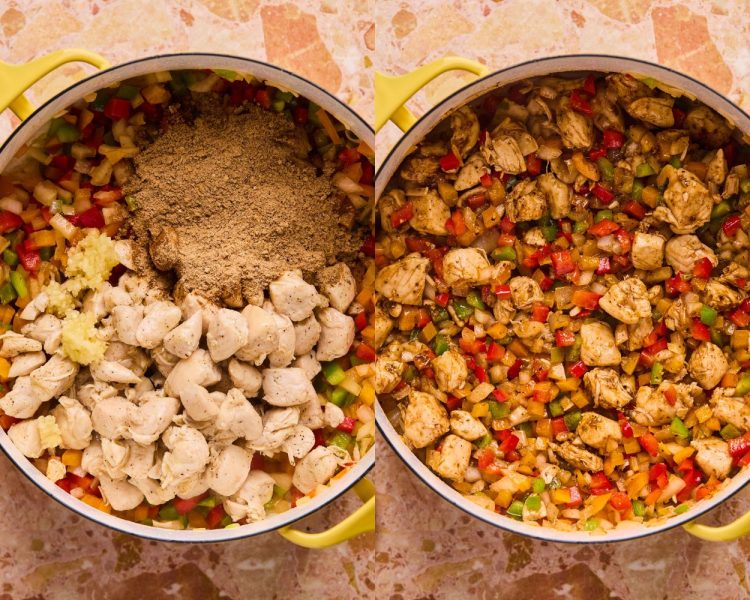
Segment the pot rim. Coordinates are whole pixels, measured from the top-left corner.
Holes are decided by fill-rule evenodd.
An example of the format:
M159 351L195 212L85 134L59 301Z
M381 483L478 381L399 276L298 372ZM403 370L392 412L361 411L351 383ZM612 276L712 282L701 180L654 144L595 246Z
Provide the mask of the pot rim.
M620 69L600 67L601 72L633 72L640 68L682 83L683 85L669 83L678 89L692 93L691 87L702 95L695 94L696 98L732 121L740 132L750 135L750 115L727 98L701 81L670 68L646 60L602 54L573 54L552 56L530 60L494 71L463 86L444 98L419 118L414 126L402 135L389 151L376 172L376 203L409 149L426 136L449 112L470 102L488 92L525 78L597 70L590 62L600 60L609 65L620 64ZM411 472L425 485L447 502L473 517L496 528L539 540L573 544L605 543L638 539L669 530L697 519L733 496L750 482L750 468L744 467L726 487L712 497L701 500L685 513L664 519L653 525L636 525L613 529L605 534L594 534L583 531L567 531L546 527L529 525L506 516L492 513L465 498L429 469L406 445L388 419L379 403L376 404L376 420L378 429L391 448ZM530 68L537 69L532 76L526 73Z
M45 124L57 113L85 95L121 80L158 71L194 68L233 68L238 71L251 74L280 87L291 90L317 102L374 148L374 129L350 107L319 85L295 73L259 60L220 53L186 52L151 55L116 65L88 76L65 88L37 107L33 114L16 127L0 146L0 172L4 169L24 143L39 133L40 127ZM78 500L57 486L15 447L5 431L0 431L0 448L14 466L45 494L76 514L116 531L152 540L182 543L213 543L247 538L277 530L306 517L328 505L351 488L373 468L375 459L374 446L342 476L323 492L305 504L257 522L227 529L205 530L170 530L136 523L98 510ZM290 80L291 85L277 82L283 79Z

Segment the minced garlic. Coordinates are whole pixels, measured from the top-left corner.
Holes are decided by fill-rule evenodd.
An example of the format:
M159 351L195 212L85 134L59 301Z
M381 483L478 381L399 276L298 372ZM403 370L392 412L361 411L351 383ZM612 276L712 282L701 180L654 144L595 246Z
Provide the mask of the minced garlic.
M43 289L49 298L46 311L59 317L63 317L75 308L74 298L67 286L58 282L53 280Z
M52 449L58 447L62 442L61 433L54 416L50 415L38 417L37 424L41 445L43 449Z
M75 278L80 285L80 289L91 289L96 290L108 279L112 269L120 262L115 251L115 244L113 240L97 231L92 231L74 247L69 251L67 264L65 272L69 279Z
M62 349L65 356L82 365L87 365L100 359L104 356L107 346L106 342L100 338L95 325L95 316L90 313L81 313L72 310L65 318L62 325Z

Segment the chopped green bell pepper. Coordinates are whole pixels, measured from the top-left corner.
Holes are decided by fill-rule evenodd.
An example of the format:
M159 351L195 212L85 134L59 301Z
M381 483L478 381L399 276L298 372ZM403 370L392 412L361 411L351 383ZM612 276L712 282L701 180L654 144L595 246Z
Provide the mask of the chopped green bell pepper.
M590 518L585 522L584 529L586 531L592 531L596 530L599 526L599 520L594 518Z
M467 295L466 300L467 304L472 307L478 309L485 309L485 305L481 299L479 292L473 290Z
M725 216L731 212L731 206L726 200L722 200L721 202L713 207L710 218L712 220L719 219Z
M641 516L641 517L645 515L645 503L642 501L637 499L632 501L633 512L635 516Z
M508 261L515 262L517 258L516 252L513 247L509 246L502 246L494 249L491 254L492 259L496 261Z
M431 318L434 323L437 324L450 319L450 315L447 310L440 306L436 305L431 309Z
M716 310L706 305L703 305L700 310L700 319L702 323L708 326L712 326L716 319L718 314Z
M349 434L345 432L337 432L329 441L328 446L334 445L346 450L351 444L354 438Z
M475 442L478 448L483 448L487 446L492 442L493 438L489 433L485 435L481 438L480 438Z
M19 260L18 254L14 251L10 249L3 250L3 259L5 263L11 267L15 267L18 264Z
M690 436L690 432L683 422L679 417L675 417L672 421L670 428L671 432L678 437L686 439Z
M474 309L467 301L456 299L452 301L455 312L461 321L465 320L474 313Z
M560 416L564 414L564 410L559 400L554 400L548 404L549 411L551 416L556 417Z
M609 220L613 220L613 211L608 209L603 209L605 210L600 210L595 214L594 219L594 223L598 223L605 219Z
M541 494L545 490L546 486L545 481L540 477L536 477L538 478L534 478L532 486L533 486L533 490L535 494Z
M658 385L662 382L663 378L664 366L660 363L657 362L652 365L650 380L651 385Z
M134 99L138 96L139 92L138 88L134 86L125 84L120 86L115 95L118 99L119 98L130 100Z
M614 177L614 166L607 158L603 157L598 159L597 163L603 177L607 181L611 181Z
M734 425L730 424L726 424L719 432L722 438L725 440L733 439L739 437L741 433Z
M743 375L736 386L735 391L735 396L744 396L750 392L750 375Z
M327 382L332 385L338 385L347 377L342 367L337 362L329 362L322 365L322 372Z
M641 163L636 167L635 176L639 178L646 177L653 175L655 172L651 165L647 163Z
M586 232L588 228L588 224L584 218L583 220L575 221L573 228L573 232L578 234Z
M674 156L670 159L669 163L673 168L677 169L681 168L682 164L681 160L678 156Z
M434 350L437 355L441 355L449 349L449 340L445 335L439 334L435 337L434 344Z
M525 504L526 508L531 511L538 511L541 507L541 499L539 495L535 494L532 494L527 497Z
M160 521L171 521L179 519L180 516L175 507L171 504L167 504L160 509L158 515Z
M15 290L19 297L24 297L28 295L28 289L25 274L20 271L19 269L10 273L10 282Z
M522 517L523 511L523 503L519 500L515 500L510 505L507 510L507 514L512 517L519 519Z
M576 430L581 419L581 411L577 409L573 411L564 415L564 421L568 430L572 432Z
M643 185L639 180L634 180L631 192L631 197L638 200L641 199L643 189Z

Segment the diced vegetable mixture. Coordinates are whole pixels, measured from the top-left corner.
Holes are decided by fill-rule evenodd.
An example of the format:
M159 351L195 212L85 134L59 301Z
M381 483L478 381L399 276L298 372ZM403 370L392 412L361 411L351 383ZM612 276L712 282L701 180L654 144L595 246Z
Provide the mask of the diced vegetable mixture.
M242 111L251 103L287 115L310 140L309 161L333 176L345 214L365 213L364 224L349 220L347 227L367 226L373 198L372 150L320 108L302 98L231 71L178 71L155 73L101 91L73 105L20 153L0 177L0 322L5 331L0 337L0 425L15 445L62 489L93 507L138 522L172 529L232 527L264 518L310 500L337 479L369 450L374 441L375 351L361 336L373 328L374 238L368 238L356 269L340 263L322 269L314 286L292 270L270 284L263 303L236 310L215 306L197 293L166 295L134 271L132 243L128 239L128 217L138 209L138 198L123 196L122 189L133 171L132 160L147 142L169 126L169 117L193 94L215 94L228 111Z
M565 530L607 531L626 521L644 522L681 513L718 490L750 461L750 263L750 198L749 153L725 118L656 81L622 74L592 74L583 79L545 78L523 81L456 110L408 155L378 204L376 244L376 304L369 344L379 352L374 385L386 412L407 443L431 469L472 502L509 518Z

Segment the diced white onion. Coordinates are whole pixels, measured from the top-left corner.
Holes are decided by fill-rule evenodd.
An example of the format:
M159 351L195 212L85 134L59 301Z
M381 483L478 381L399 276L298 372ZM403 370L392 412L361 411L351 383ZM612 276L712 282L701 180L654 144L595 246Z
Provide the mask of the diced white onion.
M11 196L7 196L0 199L0 208L7 211L17 215L23 211L23 205L20 201L15 198Z

